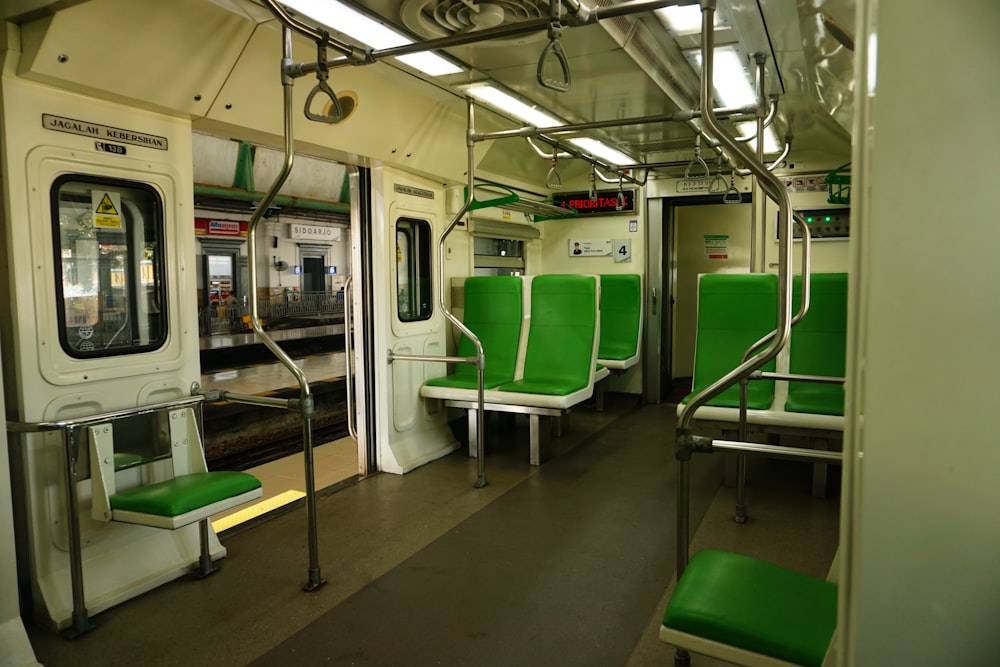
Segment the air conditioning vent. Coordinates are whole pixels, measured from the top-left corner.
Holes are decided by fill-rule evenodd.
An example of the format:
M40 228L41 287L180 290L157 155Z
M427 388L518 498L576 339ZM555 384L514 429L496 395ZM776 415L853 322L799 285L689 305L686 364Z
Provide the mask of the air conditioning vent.
M437 38L514 24L525 21L546 18L549 14L549 0L404 0L400 8L401 19L406 27L424 38ZM533 34L481 42L481 46L502 46L545 38L545 31L540 31Z

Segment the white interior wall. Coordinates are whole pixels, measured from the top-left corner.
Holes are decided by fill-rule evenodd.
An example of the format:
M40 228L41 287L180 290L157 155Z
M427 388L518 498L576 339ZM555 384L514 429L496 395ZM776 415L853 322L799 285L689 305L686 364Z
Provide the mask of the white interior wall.
M1000 99L1000 65L995 38L1000 32L1000 8L991 0L860 1L858 5L857 100L852 199L858 224L851 251L852 273L857 276L851 294L846 450L849 462L844 489L847 510L842 515L841 663L853 665L996 665L1000 649L997 621L1000 601L1000 531L997 527L1000 457L994 419L1000 363L998 350L1000 263L996 259L1000 228L995 223L994 149L1000 145L1000 129L991 102Z

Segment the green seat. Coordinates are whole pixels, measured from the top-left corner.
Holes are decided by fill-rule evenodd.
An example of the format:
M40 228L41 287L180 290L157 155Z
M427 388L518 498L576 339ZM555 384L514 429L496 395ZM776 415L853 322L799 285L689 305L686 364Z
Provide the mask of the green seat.
M755 558L723 551L703 550L692 557L672 596L663 619L663 627L800 665L811 667L822 665L837 623L837 585L795 572Z
M499 391L564 396L591 386L595 367L595 335L598 324L597 283L593 276L571 275L542 275L533 277L531 285L531 316L522 379L501 385Z
M700 277L693 385L694 391L685 398L684 402L737 367L741 362L743 354L758 340L775 329L777 305L777 277L773 274L707 274ZM757 380L748 384L748 408L765 410L771 408L774 399L775 385L773 381ZM739 384L729 388L706 404L710 406L739 408ZM760 370L774 371L776 365L773 359Z
M600 307L600 334L598 358L607 368L618 369L627 368L638 361L642 302L641 279L638 274L609 274L600 276L601 284Z
M522 279L516 276L480 276L467 278L465 282L465 310L463 323L480 338L485 353L484 388L493 388L514 379L523 316L522 307ZM428 380L425 385L450 388L477 389L477 369L472 364L457 364L453 374ZM472 357L476 355L475 345L463 334L457 352L457 356Z
M139 487L109 496L109 503L113 510L128 511L167 517L175 517L260 488L261 484L257 478L247 473L227 471L191 473L150 485Z
M810 308L806 316L792 330L789 361L789 372L795 374L844 377L846 366L847 299L847 273L813 274L811 278ZM790 382L785 408L788 412L836 415L844 415L844 389L842 384L830 384ZM801 277L796 275L793 287L793 310L797 312L801 299Z

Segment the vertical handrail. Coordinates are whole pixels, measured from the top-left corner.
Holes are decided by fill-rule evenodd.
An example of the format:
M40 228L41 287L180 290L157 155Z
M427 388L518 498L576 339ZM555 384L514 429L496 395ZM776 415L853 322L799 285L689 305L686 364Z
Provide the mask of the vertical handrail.
M300 387L301 404L300 409L303 425L303 438L309 553L308 581L303 588L306 592L315 590L324 584L319 568L312 430L313 399L308 381L304 373L281 347L264 331L260 322L256 296L258 291L256 229L271 203L290 173L294 159L294 144L292 114L293 90L294 80L289 71L293 64L292 55L292 35L290 27L282 26L283 54L281 62L281 76L283 89L284 137L284 162L279 173L250 218L247 232L248 242L249 288L254 297L250 301L250 320L251 328L262 342L295 377Z
M768 347L695 395L684 407L679 417L677 429L678 490L677 507L677 577L681 576L687 564L690 520L689 493L689 462L691 451L690 423L696 410L713 398L774 358L787 342L791 324L791 275L789 271L791 263L792 210L787 192L776 178L756 156L726 134L715 115L712 100L714 65L714 17L717 0L702 0L702 56L703 70L701 89L702 120L706 130L715 136L723 147L745 164L758 178L763 191L778 203L782 232L779 236L779 265L778 274L779 288L776 332Z
M352 439L357 443L358 437L355 422L356 416L354 412L354 382L352 336L353 325L353 298L352 294L353 284L353 273L347 277L344 286L345 365L347 413L347 424L349 433Z
M472 97L466 97L467 113L467 132L466 136L467 156L467 174L466 195L462 206L440 235L438 243L438 267L439 305L445 317L470 339L476 349L477 385L477 443L478 473L475 487L480 488L487 485L485 466L484 433L484 412L485 408L484 383L485 356L482 344L478 337L456 317L450 312L445 302L445 293L443 261L445 254L445 242L447 237L458 224L471 206L474 194L475 160L475 145L474 136L475 128L474 107Z

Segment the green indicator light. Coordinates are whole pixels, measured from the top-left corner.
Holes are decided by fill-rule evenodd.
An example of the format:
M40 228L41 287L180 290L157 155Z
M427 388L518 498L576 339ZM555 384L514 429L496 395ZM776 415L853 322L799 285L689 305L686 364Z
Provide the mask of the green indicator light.
M813 218L810 216L811 217L807 217L806 220L807 223L811 223L813 222Z
M826 216L825 219L826 222L830 222L832 220L831 216Z

